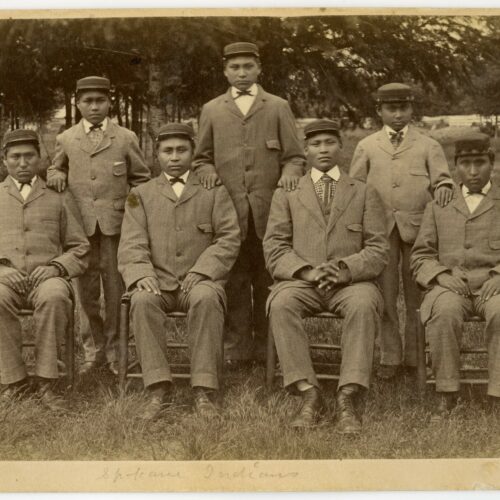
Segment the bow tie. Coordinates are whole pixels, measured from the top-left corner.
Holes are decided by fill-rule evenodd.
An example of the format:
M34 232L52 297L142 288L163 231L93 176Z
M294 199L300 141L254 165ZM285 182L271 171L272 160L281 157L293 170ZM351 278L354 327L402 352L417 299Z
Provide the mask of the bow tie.
M391 141L398 141L402 140L403 136L403 132L401 131L397 132L390 132L390 135Z
M31 187L31 182L32 182L31 180L27 182L21 182L19 187L19 191L22 191L23 187L26 186L26 185Z
M239 97L244 96L246 95L251 96L253 95L250 90L237 90L237 96L233 99L237 99Z
M170 184L173 185L178 182L184 185L185 185L185 182L183 178L179 177L173 177L169 179Z
M481 191L479 192L473 192L469 190L468 190L466 194L468 195L466 196L473 195L477 195L486 196L486 194Z
M98 123L100 124L91 125L89 129L89 131L93 131L94 130L99 129L103 130L102 129L103 124L102 123Z

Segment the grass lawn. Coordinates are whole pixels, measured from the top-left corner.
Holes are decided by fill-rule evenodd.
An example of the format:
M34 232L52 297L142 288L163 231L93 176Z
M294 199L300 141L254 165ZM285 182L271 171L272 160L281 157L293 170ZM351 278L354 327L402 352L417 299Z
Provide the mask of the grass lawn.
M223 418L219 421L205 422L192 413L190 388L184 380L176 383L173 405L165 411L162 418L147 426L136 418L146 403L139 383L131 386L125 395L119 395L112 377L106 374L89 378L81 384L72 402L72 411L67 415L55 415L41 408L33 396L0 408L0 460L176 460L305 459L500 457L500 416L488 413L481 388L464 388L462 401L448 420L436 425L429 425L432 388L423 400L419 399L414 381L402 380L394 384L375 381L367 400L362 436L355 438L343 437L335 432L334 405L335 384L322 384L327 412L319 427L304 433L287 428L287 423L300 401L280 388L278 380L270 393L264 387L264 367L256 367L226 374ZM313 339L331 337L338 341L339 322L321 323L308 319L308 328ZM170 335L177 339L183 335L183 323L173 324L170 319L167 326ZM480 328L468 332L469 341L477 342L480 337Z
M464 389L462 401L448 420L433 426L429 425L432 388L423 400L418 398L415 382L401 380L394 384L374 382L367 401L362 435L354 439L341 436L334 431L334 384L323 384L327 412L320 426L307 432L297 432L287 428L286 424L298 405L298 399L280 389L278 383L270 393L264 388L264 367L256 367L226 374L223 418L218 421L206 423L192 414L189 385L180 381L175 388L175 403L165 411L163 418L147 426L135 418L146 402L139 387L133 387L124 395L119 395L111 375L94 376L81 383L73 399L71 412L67 415L55 415L41 409L34 396L0 408L0 460L133 460L325 459L358 458L419 458L500 457L500 416L489 414L485 409L483 388ZM456 135L465 131L451 128L438 131L436 136L443 144L453 172L452 143ZM347 167L356 143L364 133L345 135L342 167ZM323 325L311 321L311 337L331 335L338 337L338 325L334 322L325 329ZM169 333L182 336L182 322L174 326L169 322ZM469 335L471 342L477 342L481 335L477 327Z

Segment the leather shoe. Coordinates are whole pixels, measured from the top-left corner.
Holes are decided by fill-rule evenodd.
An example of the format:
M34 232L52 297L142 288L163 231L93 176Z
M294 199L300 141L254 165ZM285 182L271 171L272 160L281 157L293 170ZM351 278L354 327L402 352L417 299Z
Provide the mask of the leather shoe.
M210 419L217 417L220 415L218 406L214 400L216 397L216 391L206 388L197 386L193 388L194 402L195 410L197 414L201 417L205 418Z
M359 398L359 388L343 386L338 390L336 398L337 425L337 429L341 434L350 435L356 435L360 433L362 427L361 418L356 408L356 399Z
M68 409L68 405L66 401L61 397L54 392L52 388L53 384L52 381L45 380L39 382L39 389L38 391L40 399L40 403L47 409L54 412L66 412Z
M437 392L437 403L432 413L430 420L431 423L438 423L442 421L447 417L448 417L452 409L456 406L458 398L458 392Z
M148 401L143 411L139 416L140 419L144 421L151 421L156 420L164 409L168 406L171 392L171 384L160 382L146 389Z
M315 386L301 392L302 402L299 412L290 423L291 428L308 428L316 425L322 405L321 395L319 389Z
M401 365L390 365L380 364L377 372L377 376L379 379L386 380L391 380L393 379L400 373L401 369Z

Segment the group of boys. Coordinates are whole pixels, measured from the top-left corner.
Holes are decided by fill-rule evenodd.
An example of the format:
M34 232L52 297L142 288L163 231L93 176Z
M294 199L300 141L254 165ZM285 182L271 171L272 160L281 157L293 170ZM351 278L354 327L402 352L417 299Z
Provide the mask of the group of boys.
M42 404L56 411L65 407L53 386L58 376L58 347L76 300L68 280L77 277L81 328L85 357L79 372L84 375L103 365L116 374L116 327L120 297L125 289L131 294L131 320L148 400L140 416L147 421L156 418L170 399L172 383L164 327L166 311L186 311L194 405L200 415L211 418L220 414L222 365L264 359L268 325L275 342L285 385L298 393L303 403L289 424L297 429L315 426L322 411L322 397L309 352L309 342L303 324L304 317L325 310L342 315L342 359L336 399L337 425L340 433L359 434L364 398L370 383L375 339L380 338L381 360L377 375L388 380L416 370L416 321L426 324L438 394L436 415L445 415L455 403L459 387L459 341L464 316L473 312L485 315L489 356L489 394L498 405L500 389L500 193L490 180L494 159L487 136L471 136L457 142L455 154L459 184L453 184L441 145L410 127L414 96L410 87L396 83L380 86L374 98L384 128L359 142L348 175L338 167L342 144L340 125L334 120L318 119L304 127L305 149L300 143L288 102L264 91L257 82L261 69L258 47L253 43L239 42L224 47L224 71L231 88L202 108L197 145L191 125L171 122L157 131L156 153L162 172L152 180L135 134L108 119L110 82L104 77L86 77L77 82L76 102L83 120L57 137L56 153L45 182L38 174L40 152L37 134L29 130L8 131L3 140L3 160L9 175L0 186L0 382L6 386L0 398L6 402L26 389L27 375L21 353L21 328L16 314L25 305L33 307L36 350L35 372ZM404 336L400 335L397 310L400 264L407 315ZM101 281L106 314L101 318ZM415 317L420 306L423 318Z

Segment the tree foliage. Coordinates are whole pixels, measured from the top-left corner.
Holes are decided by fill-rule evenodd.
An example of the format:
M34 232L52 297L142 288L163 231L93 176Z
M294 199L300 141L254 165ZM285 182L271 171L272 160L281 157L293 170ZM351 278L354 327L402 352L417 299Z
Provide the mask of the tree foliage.
M373 113L371 94L380 85L389 81L404 81L421 89L425 104L435 109L448 105L453 106L461 96L473 93L486 66L498 52L498 18L443 16L354 16L276 17L223 17L70 19L50 20L0 20L1 64L0 94L4 120L9 116L12 126L19 126L19 120L43 121L50 117L54 110L70 100L77 79L90 74L107 75L115 86L115 113L133 128L144 108L159 108L165 121L197 116L202 104L225 90L226 84L222 71L221 53L223 45L238 40L253 40L259 45L263 64L262 84L270 91L288 98L297 116L326 116L346 114L354 118ZM494 95L500 71L492 76L491 88L484 88L484 95Z

